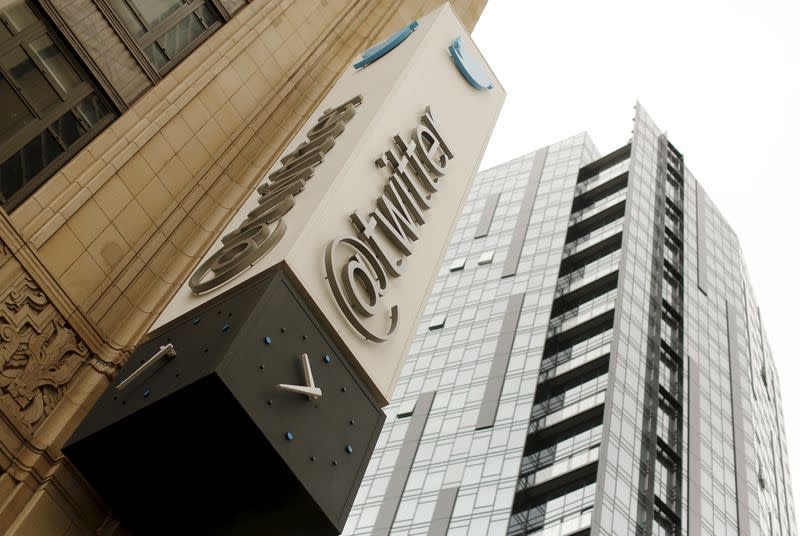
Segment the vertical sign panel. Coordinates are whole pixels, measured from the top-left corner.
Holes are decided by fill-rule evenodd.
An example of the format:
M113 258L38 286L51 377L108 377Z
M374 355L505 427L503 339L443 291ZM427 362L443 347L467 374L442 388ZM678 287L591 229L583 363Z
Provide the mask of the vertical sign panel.
M369 50L343 74L277 163L201 262L193 277L179 290L155 325L165 324L266 269L286 271L327 324L330 332L349 352L349 357L381 404L387 404L453 228L506 95L448 4L444 5Z

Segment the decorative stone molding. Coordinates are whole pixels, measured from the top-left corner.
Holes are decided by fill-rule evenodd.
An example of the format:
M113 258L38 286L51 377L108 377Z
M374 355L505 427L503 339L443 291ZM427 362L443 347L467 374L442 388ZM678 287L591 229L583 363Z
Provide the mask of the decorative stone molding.
M7 244L1 241L0 242L0 268L9 260L13 257L13 253Z
M0 407L5 413L32 430L49 414L62 398L69 382L78 370L89 359L89 350L46 297L44 293L27 274L23 273L0 296Z
M119 362L125 355L129 355L131 349L126 347L115 347L98 332L90 320L80 311L55 278L48 270L34 250L25 242L4 211L0 210L0 269L10 270L4 266L11 260L20 271L46 296L48 301L61 318L70 325L80 339L86 344L93 355L89 361L95 369L110 377L114 370L120 366Z

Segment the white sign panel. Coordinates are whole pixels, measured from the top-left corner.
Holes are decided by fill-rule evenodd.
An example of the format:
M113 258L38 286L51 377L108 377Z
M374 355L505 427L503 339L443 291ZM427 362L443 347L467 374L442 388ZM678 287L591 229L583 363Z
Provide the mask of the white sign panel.
M388 403L452 232L505 97L504 90L486 64L448 3L362 54L343 75L273 167L157 321L156 326L164 324L261 272L278 267L288 272L323 318L333 336L343 345L377 398Z

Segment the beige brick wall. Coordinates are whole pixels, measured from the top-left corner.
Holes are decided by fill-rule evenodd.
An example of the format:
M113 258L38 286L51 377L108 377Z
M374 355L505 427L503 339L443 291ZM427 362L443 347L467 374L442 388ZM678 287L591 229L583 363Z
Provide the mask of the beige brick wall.
M58 390L59 396L33 423L22 422L11 400L5 407L0 391L0 520L0 534L93 534L103 525L102 534L116 533L102 505L61 456L60 447L97 398L113 374L233 214L354 56L398 27L438 6L438 0L255 0L240 11L40 189L8 217L0 213L0 249L0 282L28 278L40 290L63 324L86 349L85 362ZM455 1L454 6L471 29L485 2ZM60 356L59 367L72 358Z

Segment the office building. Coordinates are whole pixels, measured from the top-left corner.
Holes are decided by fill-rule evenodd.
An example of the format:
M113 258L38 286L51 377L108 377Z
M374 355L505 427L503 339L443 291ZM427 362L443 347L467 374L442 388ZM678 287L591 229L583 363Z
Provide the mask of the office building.
M434 23L421 24L394 52L369 65L352 66L376 45L440 5L440 0L8 0L0 1L0 100L3 110L0 151L0 534L115 534L121 529L105 498L94 492L60 450L127 362L141 340L267 174L292 141L291 152L306 134L305 123L327 117L320 109L342 73L357 70L364 81L375 77L367 73L381 69L392 82L410 61L410 51L441 44L437 64L417 62L482 110L481 122L498 112L504 93L492 77L496 90L481 92L462 77L442 42L441 30L429 32ZM360 124L383 112L393 133L373 132L375 143L389 148L394 134L419 126L427 104L406 98L383 110L377 104L374 85L364 90L365 99L345 131L321 129L337 139L334 149L323 138L326 161L313 163L318 177L347 161ZM458 157L447 171L458 200L475 174L459 168L479 156L491 126L467 136L447 137ZM448 17L448 46L461 34L465 56L477 57L468 36L486 2L482 0L455 0ZM437 254L419 258L413 270L432 269L447 238L427 229L424 241ZM380 189L387 180L370 155L363 165ZM431 121L448 133L452 114L444 104ZM297 200L293 218L308 207L319 178ZM214 465L239 462L234 452L226 452ZM418 317L402 309L401 331ZM376 416L387 395L374 392ZM336 102L327 103L335 107L357 97L358 90ZM436 153L429 130L425 133L428 152ZM372 210L362 199L353 209ZM449 221L428 227L449 230ZM336 225L350 225L346 213ZM186 354L178 346L175 364ZM135 388L140 398L151 390ZM165 444L160 452L178 452ZM384 390L394 381L388 373ZM480 136L481 149L471 149ZM448 217L442 210L432 219Z
M652 536L796 535L778 376L737 237L686 166L681 153L637 104L632 138L626 145L603 157L584 133L479 173L457 226L387 414L387 420L344 532L349 535L579 536Z

